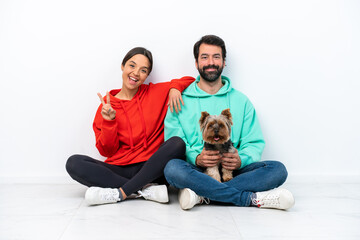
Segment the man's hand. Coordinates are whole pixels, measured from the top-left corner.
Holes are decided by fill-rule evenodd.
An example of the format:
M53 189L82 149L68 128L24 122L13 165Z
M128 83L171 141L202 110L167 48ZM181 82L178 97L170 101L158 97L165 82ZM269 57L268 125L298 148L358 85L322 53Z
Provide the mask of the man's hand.
M241 160L239 156L238 152L235 148L236 152L232 153L224 153L221 159L221 163L223 168L229 170L235 170L240 168L241 166Z
M198 155L195 162L197 166L204 167L204 168L208 167L212 167L217 165L217 163L221 160L221 156L219 152L220 151L209 150L205 150L205 148L203 148L202 152Z

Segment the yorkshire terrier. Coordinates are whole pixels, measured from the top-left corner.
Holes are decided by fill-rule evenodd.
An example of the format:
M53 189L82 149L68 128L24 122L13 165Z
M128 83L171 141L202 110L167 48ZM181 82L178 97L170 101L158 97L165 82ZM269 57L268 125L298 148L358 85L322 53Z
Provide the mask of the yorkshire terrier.
M229 109L224 109L220 115L211 115L205 111L201 113L201 117L199 121L202 134L204 142L204 146L206 150L218 150L221 154L230 152L231 153L236 151L230 138L231 136L232 116ZM219 170L220 161L216 166L207 168L204 173L221 182L221 178ZM224 182L231 180L233 177L232 171L222 168L222 178Z

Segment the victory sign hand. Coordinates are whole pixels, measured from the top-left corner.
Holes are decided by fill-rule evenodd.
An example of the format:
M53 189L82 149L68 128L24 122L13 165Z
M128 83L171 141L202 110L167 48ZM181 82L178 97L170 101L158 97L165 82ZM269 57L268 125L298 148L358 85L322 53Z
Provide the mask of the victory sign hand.
M102 104L102 108L101 113L103 118L107 120L114 120L116 115L116 111L111 107L110 100L110 96L108 91L106 94L107 95L106 100L106 104L101 94L99 93L96 94L99 96L99 97Z

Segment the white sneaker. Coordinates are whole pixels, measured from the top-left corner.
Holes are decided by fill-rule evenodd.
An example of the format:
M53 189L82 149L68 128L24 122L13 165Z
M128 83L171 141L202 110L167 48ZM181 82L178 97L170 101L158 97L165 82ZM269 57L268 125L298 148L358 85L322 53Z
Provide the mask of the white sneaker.
M114 188L109 188L93 187L89 187L86 192L85 197L86 202L90 205L95 205L113 203L120 201L119 194L119 190Z
M254 204L261 208L272 208L285 210L291 208L295 203L294 197L293 196L291 192L285 189L277 188L272 190L261 192L257 192L256 195L256 199L253 199L253 204Z
M139 195L139 197L142 197L146 199L147 200L149 200L161 203L167 203L169 200L168 193L166 185L162 185L148 184L150 185L146 185L143 189L138 191Z
M179 192L178 197L180 205L183 210L187 210L192 208L196 205L198 204L202 204L204 202L208 205L210 201L209 200L202 197L198 196L195 192L188 188L183 188L185 189L180 189Z

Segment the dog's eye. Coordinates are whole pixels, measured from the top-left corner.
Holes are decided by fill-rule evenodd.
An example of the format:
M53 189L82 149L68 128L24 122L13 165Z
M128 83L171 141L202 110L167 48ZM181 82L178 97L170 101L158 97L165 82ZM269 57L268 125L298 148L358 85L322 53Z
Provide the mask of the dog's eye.
M222 128L226 126L222 123L219 123L219 127Z

